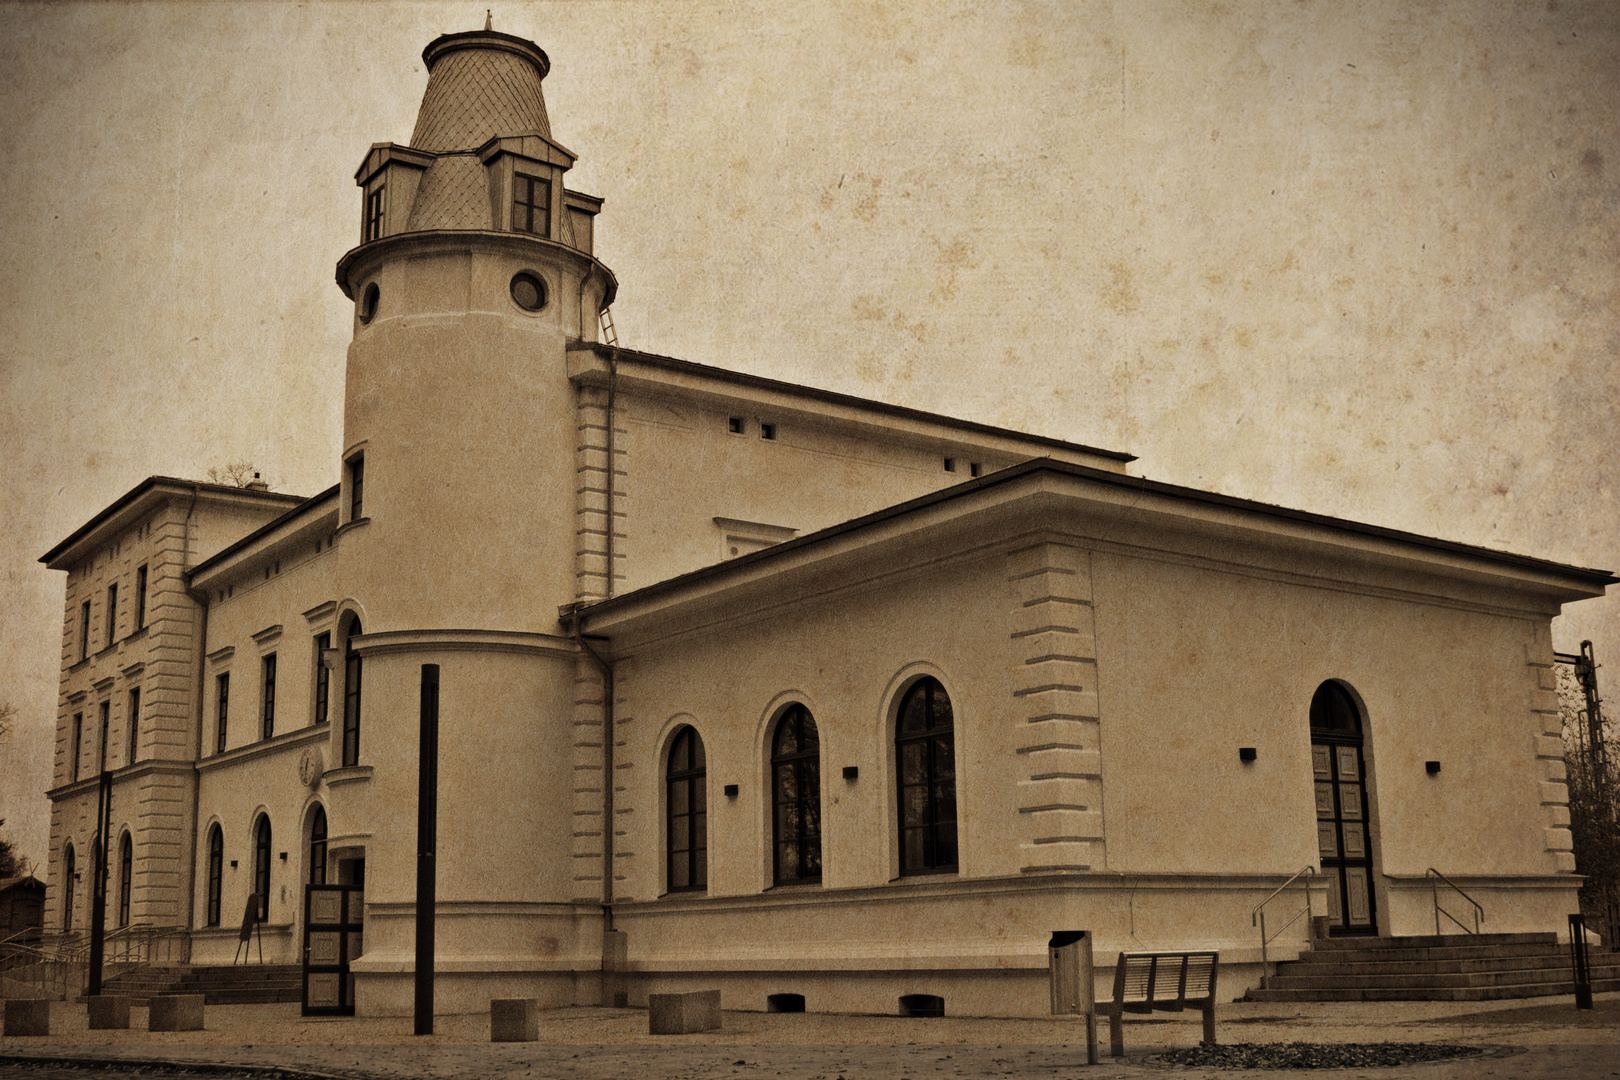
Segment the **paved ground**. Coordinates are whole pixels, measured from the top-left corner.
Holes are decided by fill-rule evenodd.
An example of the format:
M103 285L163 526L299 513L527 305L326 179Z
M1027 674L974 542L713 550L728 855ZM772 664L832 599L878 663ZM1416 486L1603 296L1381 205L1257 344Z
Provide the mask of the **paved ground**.
M179 1076L177 1069L142 1070L138 1064L152 1061L267 1066L300 1073L372 1080L829 1080L909 1080L1217 1077L1255 1080L1310 1075L1304 1071L1234 1071L1166 1066L1152 1060L1163 1049L1196 1045L1201 1031L1197 1013L1140 1018L1126 1025L1127 1058L1085 1064L1083 1028L1069 1020L928 1019L822 1014L725 1013L723 1030L685 1037L649 1036L645 1010L573 1008L544 1013L538 1044L489 1044L487 1015L439 1016L433 1037L412 1036L410 1019L305 1019L296 1005L209 1006L205 1032L148 1034L145 1009L134 1009L129 1031L89 1031L83 1005L54 1005L51 1037L0 1039L0 1075L41 1080ZM1490 1048L1486 1057L1396 1068L1335 1070L1331 1075L1384 1080L1447 1080L1480 1077L1495 1080L1582 1080L1620 1076L1620 994L1605 994L1591 1013L1576 1012L1570 997L1494 1003L1231 1004L1217 1012L1221 1042L1371 1043L1376 1042L1456 1043ZM125 1066L91 1072L24 1065L22 1058L86 1059Z

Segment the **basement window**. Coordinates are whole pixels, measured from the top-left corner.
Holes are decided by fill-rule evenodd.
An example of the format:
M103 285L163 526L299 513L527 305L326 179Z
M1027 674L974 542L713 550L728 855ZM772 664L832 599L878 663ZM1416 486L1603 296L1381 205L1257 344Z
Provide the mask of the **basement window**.
M728 433L741 435L745 433L745 422L743 418L739 417L730 417L728 420Z
M971 462L969 468L970 476L976 478L981 475L981 464L977 462Z
M765 440L775 440L777 436L777 431L775 423L761 423L761 433L760 437Z
M950 457L943 457L943 467L945 472L956 472L956 462L954 458Z

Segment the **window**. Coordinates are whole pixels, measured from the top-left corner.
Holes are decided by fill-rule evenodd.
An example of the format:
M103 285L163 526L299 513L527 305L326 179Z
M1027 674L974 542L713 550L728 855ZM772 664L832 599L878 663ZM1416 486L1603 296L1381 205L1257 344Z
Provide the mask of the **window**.
M110 724L110 700L100 702L99 714L98 772L107 771L108 743Z
M116 619L118 586L113 584L108 586L107 597L106 624L106 644L108 648L116 642Z
M350 508L349 521L359 521L363 515L364 455L357 455L349 462L350 482Z
M118 927L127 927L130 923L132 872L132 840L130 834L126 832L122 837L120 849Z
M309 884L326 885L327 839L327 822L323 807L316 805L311 824L309 855Z
M206 916L206 925L212 927L221 925L221 904L223 865L223 838L220 826L216 824L210 828L208 844L209 849L207 879Z
M82 604L81 613L79 643L79 660L81 661L87 658L89 651L88 647L90 632L91 610L91 602L87 600Z
M141 565L136 571L134 602L134 621L132 632L142 630L146 624L146 607L148 580L148 569L146 565Z
M541 310L546 304L546 289L544 283L538 275L525 271L514 275L510 284L510 293L515 303L524 310L534 312Z
M74 847L70 843L65 846L63 865L63 907L62 926L63 930L72 930L73 920L76 878L76 861Z
M317 725L327 723L329 711L330 681L330 672L323 659L324 652L331 648L331 634L327 632L316 636L314 640L315 660L315 697L313 723Z
M77 781L80 777L81 769L83 712L73 715L70 751L70 781Z
M515 176L512 227L514 231L524 232L544 237L549 235L550 181L520 174Z
M975 478L980 477L982 473L982 467L980 463L976 462L970 462L969 467L970 477Z
M956 462L954 458L950 457L943 457L943 466L945 471L950 472L956 472Z
M958 862L954 773L953 711L947 695L937 680L925 677L908 689L900 705L896 734L896 757L899 775L900 873L911 874L955 871Z
M354 638L363 633L358 620L353 620L350 625L346 641L342 762L343 768L358 765L358 746L360 730L361 690L362 676L362 658L354 646Z
M367 194L363 242L369 242L379 239L383 235L384 219L386 208L386 185L381 185Z
M362 324L369 324L376 315L380 301L380 291L377 283L371 282L364 288L358 309L358 316Z
M141 697L140 687L130 688L128 700L126 766L134 764L137 758L138 746Z
M253 892L259 898L257 919L262 922L267 919L270 890L271 843L271 829L267 816L260 816L255 827L254 883Z
M272 653L262 657L262 706L261 710L262 726L262 738L269 739L274 733L276 667L276 654Z
M774 880L777 885L820 882L822 874L821 857L819 744L817 727L810 713L803 705L795 704L786 711L778 722L772 744L773 831L774 843Z
M216 753L222 753L226 750L228 729L229 673L221 673L216 678Z
M777 436L777 429L775 423L761 423L760 428L760 437L764 440L775 440Z
M667 772L667 816L668 892L693 891L706 889L706 774L703 744L697 732L688 726L678 732L671 746Z
M745 434L745 420L741 417L728 417L728 431L732 434Z

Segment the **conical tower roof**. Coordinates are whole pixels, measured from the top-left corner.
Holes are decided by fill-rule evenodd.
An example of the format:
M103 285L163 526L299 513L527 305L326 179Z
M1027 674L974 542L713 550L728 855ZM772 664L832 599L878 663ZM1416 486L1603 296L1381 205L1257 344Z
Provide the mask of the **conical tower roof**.
M434 153L475 150L493 137L535 134L550 138L550 127L540 84L549 70L549 58L535 43L510 35L484 30L439 36L422 53L430 75L410 144L413 148Z

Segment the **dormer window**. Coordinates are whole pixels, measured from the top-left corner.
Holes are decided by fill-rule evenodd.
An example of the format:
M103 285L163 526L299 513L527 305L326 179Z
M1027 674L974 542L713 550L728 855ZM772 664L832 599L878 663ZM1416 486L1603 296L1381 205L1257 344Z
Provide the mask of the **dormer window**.
M514 197L512 219L512 230L544 237L549 236L550 186L549 180L518 174L514 178Z
M386 203L386 185L379 185L376 189L368 193L366 200L366 214L364 228L364 242L370 242L378 239L382 236Z

